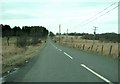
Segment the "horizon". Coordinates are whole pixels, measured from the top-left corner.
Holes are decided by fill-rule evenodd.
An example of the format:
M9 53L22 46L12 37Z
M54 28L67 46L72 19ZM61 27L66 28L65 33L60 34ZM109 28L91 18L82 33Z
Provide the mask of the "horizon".
M7 24L0 24L1 25L9 25L12 30L14 27L19 27L21 28L19 29L22 29L22 27L27 26L29 25L27 25L21 26L21 27L20 26L16 26L11 27L11 25ZM85 33L92 34L94 33L85 32L68 32L68 34L73 33L79 34L80 33L80 34ZM111 33L120 34L115 32L110 32L98 33L96 31L96 34L102 34L107 33ZM60 32L57 32L55 33L49 30L45 27L46 29L50 32L54 33L55 35ZM43 25L31 25L34 26L40 26L44 27ZM67 34L65 33L60 33L63 34ZM30 25L30 27L31 27L31 26Z

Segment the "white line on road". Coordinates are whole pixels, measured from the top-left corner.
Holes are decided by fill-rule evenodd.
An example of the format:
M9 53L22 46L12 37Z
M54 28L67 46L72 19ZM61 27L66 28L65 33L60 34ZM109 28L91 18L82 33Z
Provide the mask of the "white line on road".
M69 58L73 59L74 58L65 52L63 53L69 57Z
M57 46L56 49L58 49Z
M56 48L57 47L50 42L52 46Z
M57 48L56 47L56 46L53 45L53 47Z
M59 49L57 50L61 51L63 50Z
M83 67L95 75L109 84L114 84L112 82L100 75L91 69L86 66L87 65L81 64L82 68Z
M51 43L51 45L60 51L62 51L62 50L57 48L56 46Z
M2 77L0 79L0 84L2 84L4 81Z

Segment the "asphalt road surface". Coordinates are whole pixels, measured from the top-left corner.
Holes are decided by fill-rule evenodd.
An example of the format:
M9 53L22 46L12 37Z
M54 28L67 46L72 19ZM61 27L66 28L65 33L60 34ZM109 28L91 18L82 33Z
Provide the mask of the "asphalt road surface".
M25 65L21 68L7 77L6 80L8 82L105 82L106 84L109 83L118 82L118 61L111 58L107 56L102 56L95 54L90 53L81 51L77 49L67 48L54 43L49 37L47 43L46 47L41 50L40 51L40 52L34 59L30 61Z

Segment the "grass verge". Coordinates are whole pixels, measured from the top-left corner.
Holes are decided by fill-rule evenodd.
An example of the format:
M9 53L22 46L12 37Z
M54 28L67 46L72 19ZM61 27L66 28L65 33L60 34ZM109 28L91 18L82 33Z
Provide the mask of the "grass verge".
M18 68L24 65L25 63L33 58L39 53L40 49L43 49L41 48L45 47L46 43L45 42L39 43L38 44L33 46L34 45L30 45L25 48L19 48L14 45L15 41L15 40L13 37L10 42L10 44L8 47L5 43L5 40L3 40L3 42L2 46L3 44L2 49L2 74L6 74L11 72L15 70L15 68Z

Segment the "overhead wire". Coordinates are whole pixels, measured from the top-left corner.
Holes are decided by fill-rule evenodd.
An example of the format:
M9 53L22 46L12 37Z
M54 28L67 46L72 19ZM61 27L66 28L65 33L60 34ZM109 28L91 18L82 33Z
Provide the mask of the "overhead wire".
M101 11L96 14L90 18L85 21L87 21L93 18L106 10L118 2L115 2L113 3L107 7L105 8Z
M101 17L105 15L115 9L120 6L120 5L118 5L113 8L109 10L108 9L113 6L117 3L119 3L119 1L117 2L115 2L110 5L101 11L96 14L92 17L88 19L86 23L81 26L86 26L88 24ZM105 10L106 12L105 13L101 15L101 12L102 14ZM107 10L108 10L109 11L107 11ZM96 16L97 16L97 17L96 18Z

